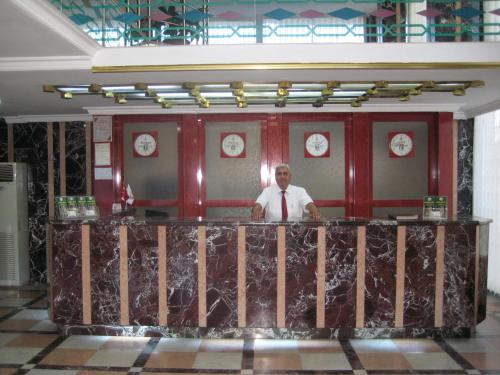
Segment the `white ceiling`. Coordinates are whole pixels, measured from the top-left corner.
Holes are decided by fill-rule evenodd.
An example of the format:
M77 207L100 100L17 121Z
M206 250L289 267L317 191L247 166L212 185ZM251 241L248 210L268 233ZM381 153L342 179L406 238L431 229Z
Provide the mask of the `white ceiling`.
M57 94L42 92L42 84L137 83L221 82L242 81L252 82L353 80L358 81L461 80L484 80L485 88L467 89L467 96L457 97L447 93L426 93L403 103L393 99L372 99L360 108L337 105L314 109L309 106L278 109L282 111L450 111L457 117L470 116L500 108L500 43L386 44L201 46L173 46L103 49L85 35L70 21L60 16L50 4L40 0L0 0L0 115L12 122L44 118L56 120L58 115L74 115L106 113L167 113L176 111L162 109L153 105L136 104L118 105L99 96L80 96L71 100L61 100ZM178 67L182 70L120 73L92 73L91 67L157 66L158 70ZM190 109L182 108L183 112L252 112L277 111L275 107L238 109L234 107L202 109L196 107ZM203 64L218 64L207 71ZM378 65L373 69L372 63L384 64L392 63L397 65ZM184 69L191 64L201 65L188 70ZM490 63L490 67L482 67L481 63ZM242 64L236 71L233 64Z

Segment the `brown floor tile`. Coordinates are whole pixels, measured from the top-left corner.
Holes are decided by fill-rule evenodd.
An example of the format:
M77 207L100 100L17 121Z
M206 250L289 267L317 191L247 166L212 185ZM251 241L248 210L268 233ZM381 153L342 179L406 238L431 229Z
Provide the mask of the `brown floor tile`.
M276 354L266 353L254 353L254 369L283 370L301 370L302 368L301 359L299 354L289 353Z
M39 291L18 291L17 293L17 297L20 298L30 298L35 299L39 297L44 294L45 294L45 292Z
M49 306L48 300L47 299L43 299L41 300L36 302L31 305L30 307L41 308L48 308Z
M234 340L227 340L211 339L206 340L202 340L198 352L213 352L228 353L241 352L243 349L243 340L236 339Z
M105 371L100 371L86 370L82 370L78 372L77 371L77 375L125 375L127 374L126 370L125 372Z
M31 328L36 324L40 322L39 320L19 319L8 319L0 323L0 330L11 331L25 330L29 330Z
M475 368L483 370L500 370L500 358L499 353L461 353L459 354L472 364Z
M13 311L15 309L9 308L4 308L0 307L0 317L2 317Z
M398 353L358 353L358 356L365 369L372 370L403 370L412 369L411 365L402 354Z
M500 302L496 301L494 302L489 302L487 303L487 307L486 311L489 312L500 312Z
M151 368L180 368L191 369L195 360L197 354L196 352L190 353L185 352L181 353L165 352L159 352L155 353L153 352L144 367Z
M339 342L335 340L304 340L302 341L298 341L298 348L299 352L304 353L343 353L343 350Z
M31 334L23 334L11 341L5 346L14 347L38 347L43 348L47 346L56 339L59 335L45 334L38 334L35 333Z
M145 347L149 340L149 337L136 337L132 338L128 337L109 337L107 341L102 345L101 349L141 349Z
M0 368L0 375L11 375L15 373L18 369L16 368Z
M443 351L439 345L435 341L431 340L421 339L393 339L394 344L396 345L401 352L410 353L410 352L415 353L442 352Z
M56 349L50 353L40 362L41 364L66 365L83 365L95 354L96 350L82 349Z

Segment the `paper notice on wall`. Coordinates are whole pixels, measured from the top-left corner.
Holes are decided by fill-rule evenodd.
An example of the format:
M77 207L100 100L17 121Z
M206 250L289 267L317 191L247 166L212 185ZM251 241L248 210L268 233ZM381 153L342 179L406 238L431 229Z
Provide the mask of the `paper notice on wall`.
M112 116L94 116L93 127L93 142L112 142Z
M111 160L110 143L95 143L94 164L96 166L106 166L111 165Z
M94 176L95 180L112 180L112 168L95 168L94 171Z

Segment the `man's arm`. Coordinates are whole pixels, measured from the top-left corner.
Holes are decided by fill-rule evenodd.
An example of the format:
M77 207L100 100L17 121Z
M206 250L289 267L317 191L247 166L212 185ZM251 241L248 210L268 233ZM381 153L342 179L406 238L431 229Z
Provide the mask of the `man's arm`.
M251 214L251 219L253 220L257 220L262 218L262 206L258 203L256 203L252 209Z
M311 202L307 204L306 207L309 212L309 216L313 219L315 220L319 220L321 216L319 209L316 206L313 202Z

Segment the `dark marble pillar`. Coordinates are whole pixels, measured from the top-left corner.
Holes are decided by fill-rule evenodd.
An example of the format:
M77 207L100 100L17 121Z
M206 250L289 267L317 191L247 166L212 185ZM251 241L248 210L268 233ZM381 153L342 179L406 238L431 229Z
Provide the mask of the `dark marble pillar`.
M86 195L86 148L85 128L86 124L83 122L71 122L66 124L65 130L66 138L66 187L67 195Z
M327 227L326 232L326 251L325 274L325 327L331 328L348 327L355 327L356 319L355 313L356 309L357 241L357 226L336 226L332 225Z
M445 327L468 327L473 325L474 293L476 227L473 225L465 225L451 224L446 226L445 234L444 281L443 316L443 322Z
M138 225L132 224L128 226L128 271L129 281L128 285L129 297L129 320L131 325L155 326L159 324L159 282L158 259L158 227L151 225Z
M247 227L246 232L246 295L247 299L246 304L246 317L247 327L263 328L264 327L275 327L277 320L277 233L277 225L267 225L265 226L259 226Z
M48 215L48 204L47 195L48 191L47 146L47 128L45 123L14 124L14 149L16 162L23 162L28 164L28 204L29 226L30 235L29 239L30 257L30 281L35 283L40 282L46 282L46 227Z
M178 327L194 327L198 325L198 240L197 226L179 225L173 225L168 227L167 232L167 298L168 309L167 320L169 326Z
M405 273L404 298L404 312L403 323L405 327L414 327L419 328L434 327L435 304L436 254L436 227L425 225L407 225L406 230Z
M82 239L81 224L79 223L61 225L57 224L53 224L52 271L51 279L52 301L51 306L55 323L66 324L83 321L82 296Z
M238 327L237 313L238 291L237 279L238 275L237 226L207 226L206 235L206 271L207 299L207 327Z
M317 270L317 240L318 232L317 227L306 226L301 224L286 226L286 266L285 270L286 274L285 279L285 321L286 327L301 328L312 328L316 327L316 308L317 282L316 278Z
M92 311L91 318L93 324L120 324L120 259L119 236L119 225L104 222L90 226L90 257L91 305Z
M0 162L7 162L8 160L8 135L7 124L3 118L0 118Z
M395 300L396 282L395 278L396 270L396 259L397 225L366 225L366 263L365 290L365 327L393 327L395 316Z
M479 282L478 289L479 287L478 306L478 323L482 321L486 318L487 290L488 259L489 235L489 225L485 224L480 225L480 246L479 253L480 251L479 266Z
M473 189L473 147L474 125L474 119L470 119L466 120L458 120L458 133L457 158L458 162L457 167L457 214L460 215L468 216L472 215Z

